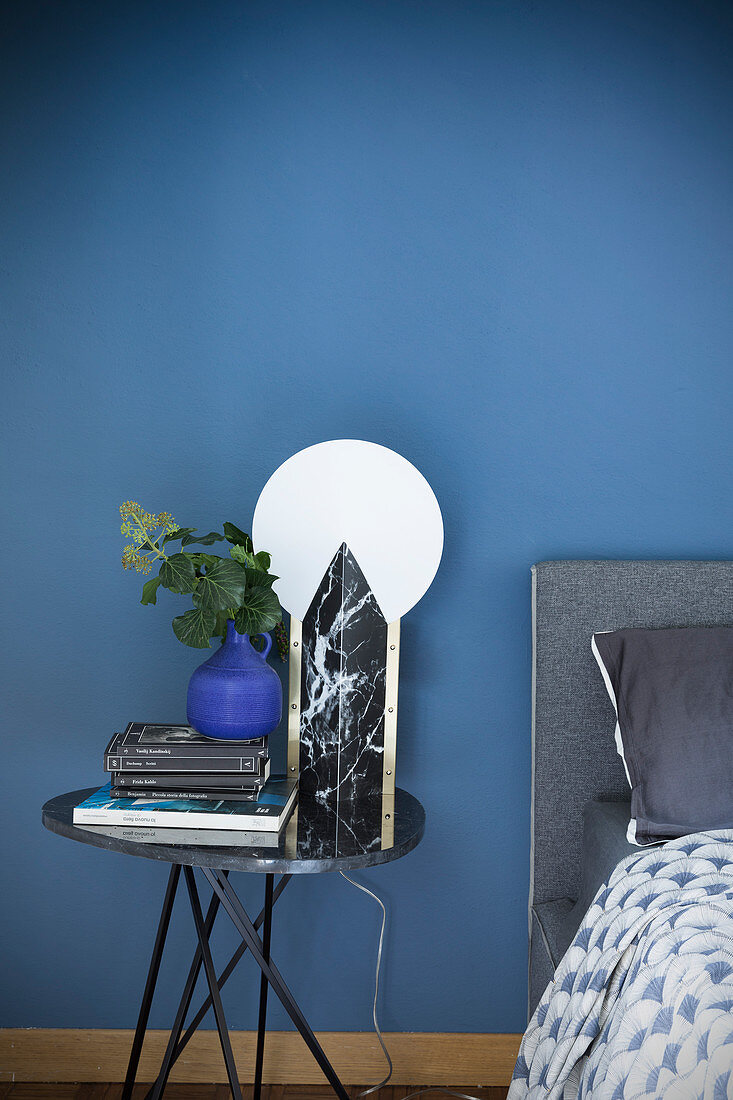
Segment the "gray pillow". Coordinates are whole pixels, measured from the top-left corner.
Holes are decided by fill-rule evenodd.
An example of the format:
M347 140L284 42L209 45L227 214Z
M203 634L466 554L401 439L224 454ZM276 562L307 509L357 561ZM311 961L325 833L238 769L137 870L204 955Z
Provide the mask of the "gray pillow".
M617 713L617 745L623 757L632 792L630 838L640 844L654 843L704 829L733 827L733 627L694 627L662 629L629 629L593 634L592 647Z

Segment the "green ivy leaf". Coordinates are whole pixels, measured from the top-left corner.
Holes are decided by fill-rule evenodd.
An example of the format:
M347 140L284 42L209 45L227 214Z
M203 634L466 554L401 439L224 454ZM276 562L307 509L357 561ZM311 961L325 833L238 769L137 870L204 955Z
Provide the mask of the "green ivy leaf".
M257 569L257 567L254 554L241 545L235 544L230 547L230 557L242 565L253 569Z
M172 626L176 637L183 643L193 648L210 648L209 640L214 630L216 623L216 617L214 613L206 611L200 608L194 608L173 619Z
M204 566L209 566L222 559L217 556L201 552L199 553L193 553L189 555L195 567L201 568Z
M245 573L247 578L248 584L253 586L260 585L271 587L278 578L277 576L267 573L255 568L245 567Z
M225 540L225 536L216 532L210 532L202 537L195 534L187 533L182 540L182 546L186 546L192 544L211 545L216 542Z
M253 553L253 545L250 536L235 525L227 522L223 527L226 540L236 545L244 547L249 553Z
M239 633L253 635L270 631L280 620L282 614L278 599L271 587L266 584L248 584L247 588L235 617L235 627Z
M217 636L224 642L226 638L227 630L227 620L235 618L233 609L222 610L216 613L216 621L212 637Z
M163 586L175 593L183 594L192 592L196 585L196 578L194 566L190 555L179 553L172 556L162 563L159 572L159 577Z
M159 575L146 581L143 587L140 603L144 605L151 604L156 604L157 600L157 590L162 581Z
M230 553L231 557L243 565L252 583L266 583L271 586L278 577L268 573L271 557L268 553L262 551L255 555L250 553L240 546L231 546Z
M187 535L193 532L196 529L190 528L180 528L168 533L163 538L161 545L163 545L171 541L177 541L182 539Z
M246 576L240 565L229 559L217 558L213 565L207 566L205 575L199 579L193 597L196 607L214 613L218 611L238 606L245 592Z

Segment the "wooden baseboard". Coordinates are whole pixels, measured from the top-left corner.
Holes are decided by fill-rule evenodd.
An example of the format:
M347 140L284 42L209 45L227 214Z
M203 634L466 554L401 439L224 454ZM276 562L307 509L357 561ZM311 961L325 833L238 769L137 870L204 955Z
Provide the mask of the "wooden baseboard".
M132 1038L131 1030L77 1029L0 1029L0 1081L37 1082L118 1082L124 1079ZM508 1085L519 1046L519 1034L432 1033L399 1033L388 1033L384 1037L394 1062L393 1085ZM317 1036L343 1082L361 1084L379 1081L385 1073L384 1059L373 1033L321 1032ZM325 1079L297 1032L270 1032L267 1037L263 1080L270 1084L321 1084ZM170 1080L188 1083L217 1083L227 1081L216 1031L198 1031L175 1066ZM169 1035L163 1031L148 1031L143 1049L138 1080L149 1082L155 1079ZM254 1061L255 1032L231 1032L234 1053L244 1081Z

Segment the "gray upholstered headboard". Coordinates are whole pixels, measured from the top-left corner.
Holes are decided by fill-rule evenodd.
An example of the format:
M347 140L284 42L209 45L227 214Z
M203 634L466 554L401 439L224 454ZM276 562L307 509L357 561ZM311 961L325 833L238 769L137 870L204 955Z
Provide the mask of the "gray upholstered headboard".
M629 791L622 764L615 750L613 710L589 646L593 631L635 627L660 627L694 625L733 625L733 561L547 561L533 566L533 764L531 886L530 905L578 896L584 804L593 799L628 799Z

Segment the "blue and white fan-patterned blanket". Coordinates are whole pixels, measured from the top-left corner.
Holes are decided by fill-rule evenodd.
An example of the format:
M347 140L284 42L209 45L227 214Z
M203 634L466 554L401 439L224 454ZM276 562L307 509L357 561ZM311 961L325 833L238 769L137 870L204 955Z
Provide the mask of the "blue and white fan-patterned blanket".
M668 1100L721 1100L733 1097L733 829L695 834L621 861L595 899L542 998L523 1039L507 1100L585 1100L634 1100L653 1097Z

